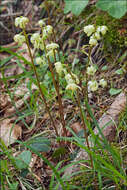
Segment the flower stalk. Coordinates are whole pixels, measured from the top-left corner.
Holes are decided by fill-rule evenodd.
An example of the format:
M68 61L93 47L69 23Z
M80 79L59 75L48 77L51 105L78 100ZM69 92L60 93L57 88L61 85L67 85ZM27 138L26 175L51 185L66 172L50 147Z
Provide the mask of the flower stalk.
M57 129L55 125L55 123L48 107L44 94L41 88L41 87L38 75L36 68L34 64L34 62L32 54L29 43L27 35L25 30L23 27L23 31L26 41L26 42L28 49L31 60L31 61L33 68L36 78L38 86L41 96L42 99L45 105L46 110L49 115L51 121L54 128L55 132L58 138L59 135Z
M66 126L64 117L64 113L63 108L62 101L59 89L59 78L58 73L56 73L56 77L57 77L55 81L55 75L54 73L52 64L48 55L47 58L49 66L50 71L52 76L54 86L58 97L59 109L60 117L64 132L64 135L67 136L67 131L65 126ZM44 40L43 41L44 45L44 49L47 56L47 52L46 46ZM54 55L54 59L56 63L56 55L55 50L53 50Z

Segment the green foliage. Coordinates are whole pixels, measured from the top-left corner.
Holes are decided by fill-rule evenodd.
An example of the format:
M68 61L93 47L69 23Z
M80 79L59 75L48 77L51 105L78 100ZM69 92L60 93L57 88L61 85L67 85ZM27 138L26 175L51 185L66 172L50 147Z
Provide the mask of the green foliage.
M119 89L111 88L109 91L109 92L111 96L119 94L122 90L123 89Z
M29 151L24 151L16 158L15 163L16 161L16 166L20 169L24 169L29 167L29 164L31 160L31 152Z
M120 17L124 16L127 11L127 4L126 0L98 0L96 4L96 7L104 11L107 11L108 13L108 14L117 19L122 18ZM80 15L80 14L84 9L87 5L89 1L87 0L65 0L65 5L64 12L65 14L69 12L70 11L75 15L77 16Z
M98 2L97 0L96 7L99 8L104 11L107 11L109 14L110 15L113 17L118 19L125 15L125 14L127 11L127 1L125 0L119 0L121 1L117 0L99 0Z
M88 4L88 0L77 0L79 1L75 0L65 0L65 5L64 12L65 14L69 12L70 11L77 16L80 15L80 14L87 5Z
M39 152L48 152L50 150L51 144L50 140L48 138L42 137L36 137L38 138L34 138L28 141L27 142L27 146L28 144L30 148L31 147L33 149L34 149Z
M123 74L123 70L121 69L119 69L115 71L116 74L121 75Z

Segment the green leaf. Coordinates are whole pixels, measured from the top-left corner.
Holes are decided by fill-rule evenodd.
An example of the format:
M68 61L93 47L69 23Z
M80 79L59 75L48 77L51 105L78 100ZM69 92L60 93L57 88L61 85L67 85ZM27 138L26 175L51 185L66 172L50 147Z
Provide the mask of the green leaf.
M109 91L109 92L111 96L119 94L122 90L123 89L119 89L111 88Z
M103 66L101 70L104 71L105 71L109 68L106 66L107 65Z
M50 140L48 138L42 137L37 137L35 138L34 138L27 142L27 143L30 147L31 148L39 152L48 152L50 150L51 144Z
M29 151L23 151L16 159L16 165L19 169L23 169L28 168L29 164L31 160L31 152Z
M96 7L102 9L103 11L107 11L111 16L117 18L117 19L122 17L123 16L124 16L127 11L127 1L125 0L98 0L97 4L96 2Z
M119 75L123 74L123 70L121 69L119 69L114 72Z
M69 12L70 11L75 15L77 16L80 15L80 14L87 5L88 4L88 0L65 0L65 4L64 11L65 14Z

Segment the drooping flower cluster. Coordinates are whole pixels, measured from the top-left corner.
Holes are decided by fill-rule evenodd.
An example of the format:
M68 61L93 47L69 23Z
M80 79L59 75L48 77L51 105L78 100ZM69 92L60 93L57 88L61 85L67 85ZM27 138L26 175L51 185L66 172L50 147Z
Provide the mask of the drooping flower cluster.
M92 91L94 91L98 90L99 85L103 88L105 88L107 85L107 81L105 79L101 79L99 82L99 84L96 80L92 80L88 82L88 89Z
M66 90L71 90L73 92L77 90L78 89L80 89L81 91L81 89L78 84L79 84L79 80L77 76L78 75L76 75L72 73L70 74L65 72L66 74L65 75L65 79L67 83Z
M44 21L42 20L41 19L38 23L38 24L41 28L42 30L40 35L40 33L36 33L32 34L31 38L30 40L33 45L35 49L39 49L44 50L44 45L43 41L47 39L53 32L53 27L49 25L46 25ZM17 17L15 20L15 25L16 27L20 27L21 29L25 30L25 28L29 21L30 20L26 17L20 16L22 17ZM17 43L18 42L19 45L23 45L21 44L26 41L24 40L25 38L24 36L20 34L16 34L14 37L14 39Z
M39 33L34 33L31 37L31 42L33 45L35 49L39 49L43 50L44 49L44 45L41 37Z
M18 45L22 45L25 41L25 36L20 34L16 34L14 37L14 41L18 43Z
M88 84L88 89L92 91L96 91L98 89L99 85L103 88L105 88L107 85L107 81L105 79L101 79L99 82L99 84L97 81L93 79L89 81ZM95 74L97 70L95 66L91 65L92 66L87 67L87 71L86 71L89 77L90 76L94 76L94 74Z
M22 29L23 29L27 26L25 25L28 24L29 20L27 17L20 16L22 17L17 17L15 20L15 26L18 27L18 26Z
M98 89L99 85L103 88L105 88L107 85L107 81L105 79L101 79L99 82L99 83L95 80L93 79L89 81L88 84L88 89L92 91L96 91ZM87 76L94 76L97 70L95 66L93 65L91 65L87 67L87 71L85 72L89 75Z
M89 25L84 27L84 31L87 35L89 37L90 36L89 44L92 46L94 46L98 43L98 39L99 41L102 37L103 36L105 35L108 29L107 26L100 26L96 27L93 25Z
M98 42L98 41L102 39L102 38L106 33L108 29L107 26L97 26L97 27L93 25L89 25L84 27L84 31L88 37L90 37L89 41L89 45L91 46L95 46ZM97 70L96 66L92 64L91 65L91 60L90 63L88 67L87 68L86 72L89 78L87 78L91 80L89 81L88 82L88 89L92 91L96 91L98 89L99 85L103 88L105 88L107 85L107 81L105 79L101 79L98 83L94 78L94 76ZM91 56L86 52L84 53L88 56ZM83 50L85 47L89 47L87 46L83 46Z

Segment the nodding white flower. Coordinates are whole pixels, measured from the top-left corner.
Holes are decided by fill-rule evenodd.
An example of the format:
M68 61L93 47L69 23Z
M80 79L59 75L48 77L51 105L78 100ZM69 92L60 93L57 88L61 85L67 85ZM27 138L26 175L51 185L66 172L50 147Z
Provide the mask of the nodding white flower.
M95 66L91 65L92 66L87 67L87 74L90 75L94 75L96 71L96 70Z
M48 25L44 27L43 32L43 38L44 40L48 38L53 32L53 27L50 25Z
M21 19L22 18L19 17L15 18L15 25L17 28L20 24L20 21Z
M108 29L107 26L100 26L97 28L97 32L99 32L103 35L105 35Z
M59 48L59 45L56 43L53 43L46 45L46 49L49 50L53 50Z
M65 75L65 78L66 82L70 84L70 83L74 83L74 80L73 80L71 75L68 73Z
M56 72L60 75L61 75L63 70L63 66L62 66L61 62L56 62L55 64Z
M53 27L51 25L47 25L45 28L48 33L48 34L52 34L53 32Z
M103 79L102 78L99 82L99 83L104 89L107 85L107 81Z
M89 25L84 27L84 32L88 35L86 36L90 36L94 31L95 33L95 29L94 25Z
M79 80L77 76L78 75L76 75L73 73L70 74L65 71L67 70L64 71L65 75L65 79L67 83L75 83L75 81L78 85L79 84Z
M93 36L91 36L89 42L89 43L91 46L95 46L98 42L96 38Z
M102 35L105 35L108 29L107 26L101 26L101 31Z
M72 90L73 92L77 90L78 87L81 91L81 88L77 85L74 83L68 83L67 87L66 85L66 90Z
M93 80L95 81L89 81L88 84L88 88L92 91L96 91L98 89L98 85L97 81Z
M31 37L31 42L37 50L38 49L44 50L42 49L44 49L44 45L39 33L34 33Z
M23 29L24 27L25 29L26 25L29 21L30 20L26 17L20 16L22 17L17 17L15 20L15 26L17 27L18 26Z
M42 65L43 61L41 57L37 57L36 59L36 63L40 65L41 63Z
M97 40L100 40L101 38L101 36L99 32L96 32L95 31L94 36Z
M56 56L57 50L51 50L47 52L46 56L53 57L54 57L54 53Z
M19 45L22 45L25 41L25 36L20 34L16 34L14 37L14 40L16 43L17 41Z
M42 27L46 25L44 21L43 20L39 20L38 23L40 27Z

